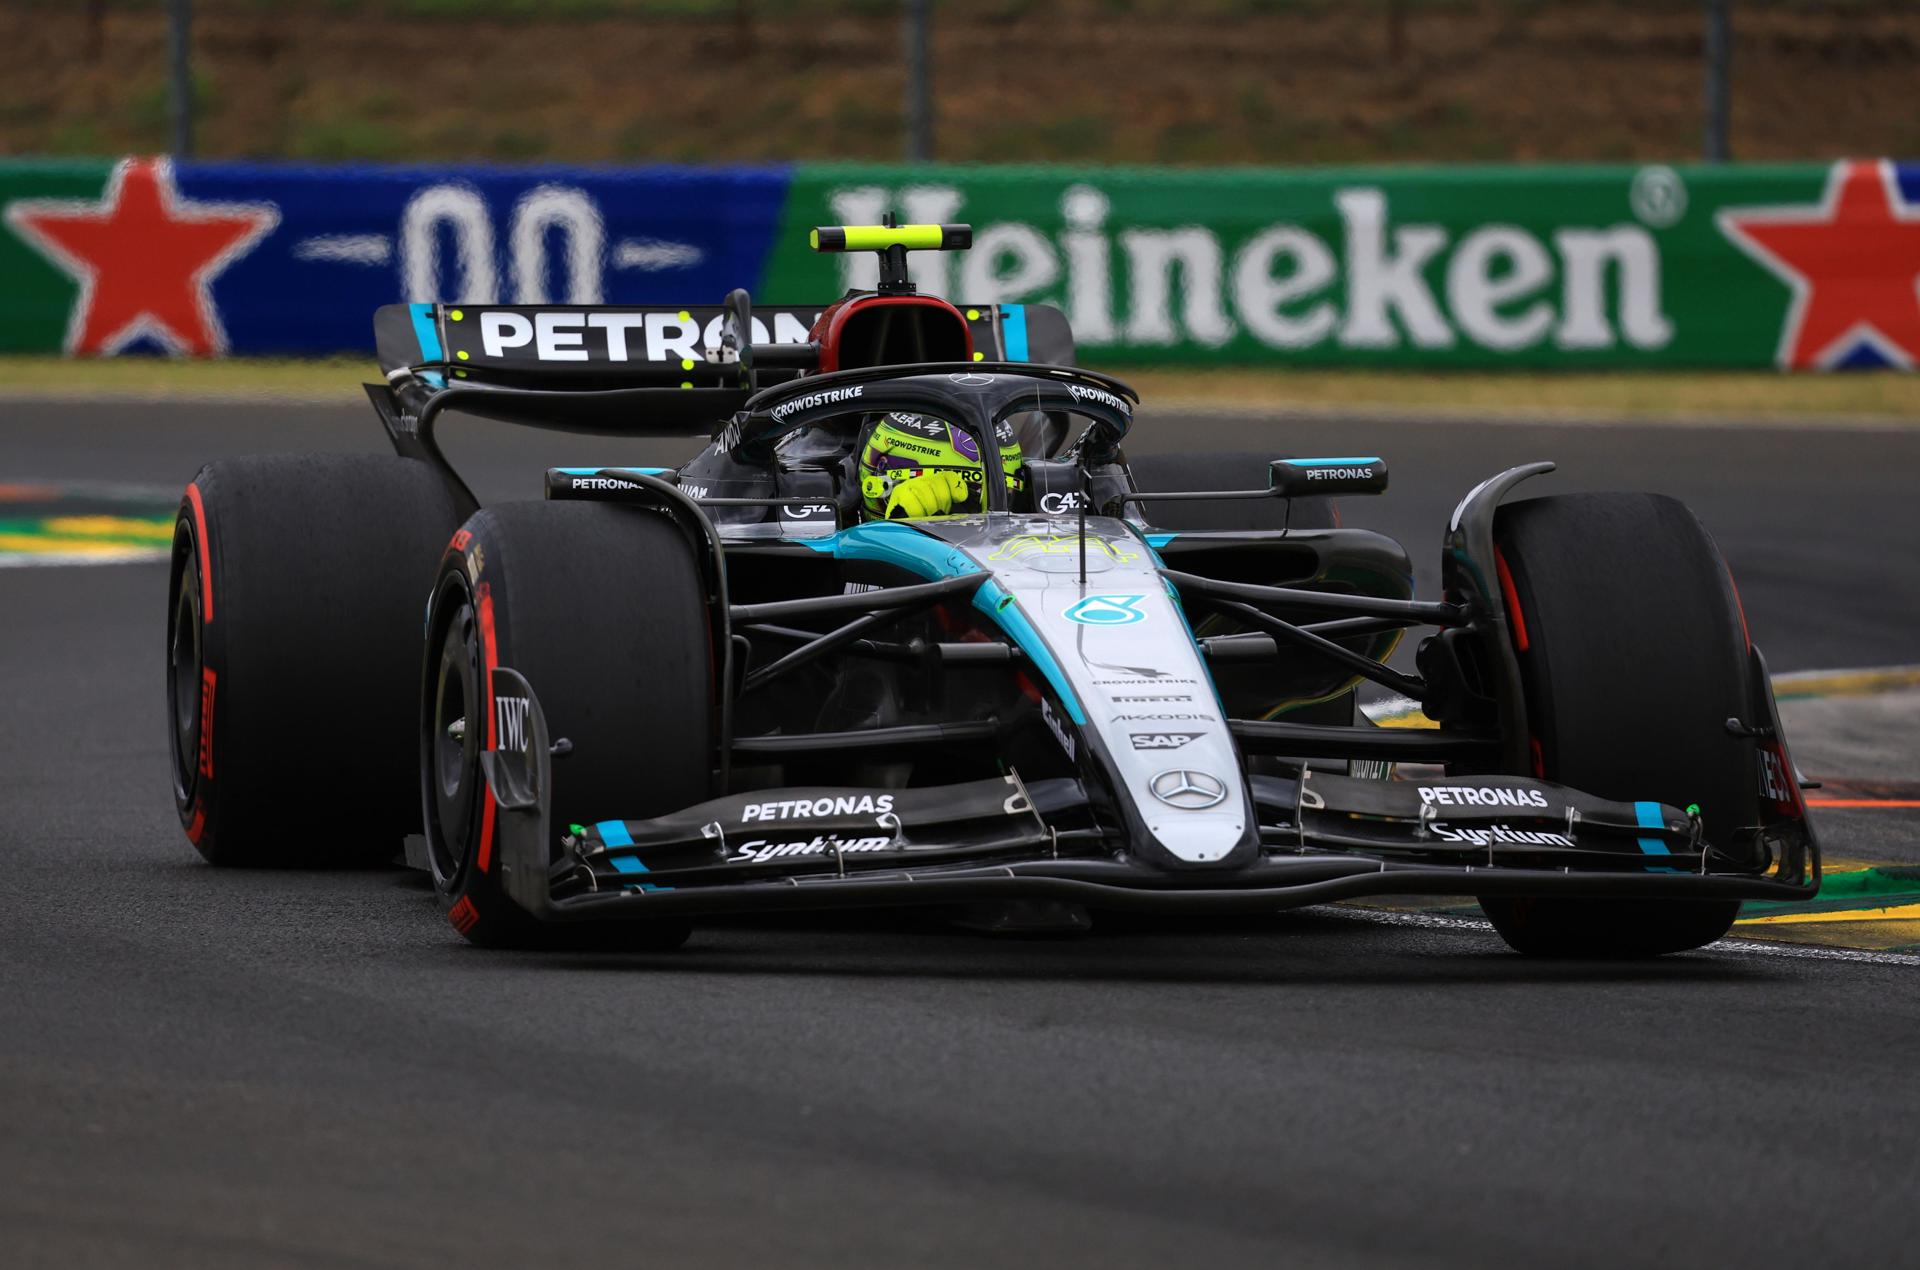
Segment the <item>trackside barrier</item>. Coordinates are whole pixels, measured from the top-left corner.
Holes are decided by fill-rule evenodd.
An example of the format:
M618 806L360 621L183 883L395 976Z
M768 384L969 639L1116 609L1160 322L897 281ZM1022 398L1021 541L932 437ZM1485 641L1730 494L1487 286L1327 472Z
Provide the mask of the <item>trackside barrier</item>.
M915 258L919 286L969 303L1039 301L1065 308L1089 358L1127 364L1275 364L1428 368L1912 367L1920 357L1920 165L1870 159L1826 164L1687 166L1503 166L1292 170L810 165L751 167L316 166L134 159L0 161L0 352L313 354L368 351L373 308L399 300L579 304L710 304L742 283L765 303L814 304L874 281L870 254L817 255L806 248L812 225L876 223L889 210L914 223L968 221L976 231L973 251Z

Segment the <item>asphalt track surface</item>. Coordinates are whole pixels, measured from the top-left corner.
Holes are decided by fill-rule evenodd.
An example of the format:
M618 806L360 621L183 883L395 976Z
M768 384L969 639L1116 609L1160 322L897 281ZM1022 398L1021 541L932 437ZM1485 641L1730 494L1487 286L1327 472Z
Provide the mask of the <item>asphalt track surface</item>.
M1526 963L1472 925L1329 910L1048 941L1004 941L890 920L752 924L710 929L674 955L507 955L465 947L410 874L238 873L205 868L182 838L168 798L162 680L163 566L0 570L0 653L10 697L0 763L0 1260L11 1266L1568 1265L1913 1264L1920 1192L1920 959L1726 947L1643 965ZM1653 487L1691 500L1734 562L1755 634L1780 670L1917 661L1920 433L1312 424L1148 418L1142 430L1172 443L1388 455L1397 488L1357 521L1404 535L1430 579L1442 517L1461 492L1495 467L1540 456L1564 463L1551 488ZM377 427L365 409L0 404L0 478L184 484L202 459L262 449L376 449ZM535 496L546 464L671 459L678 452L476 426L453 446L485 496ZM331 798L318 755L311 798Z

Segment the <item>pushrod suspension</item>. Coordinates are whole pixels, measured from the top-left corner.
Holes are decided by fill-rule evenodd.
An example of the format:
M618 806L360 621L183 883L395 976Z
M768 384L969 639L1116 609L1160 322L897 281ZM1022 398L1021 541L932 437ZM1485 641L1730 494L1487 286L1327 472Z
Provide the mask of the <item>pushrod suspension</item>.
M1315 612L1373 617L1410 619L1410 623L1449 626L1461 624L1468 617L1466 607L1448 602L1416 601L1229 582L1164 568L1159 573L1182 592L1257 605L1283 605Z

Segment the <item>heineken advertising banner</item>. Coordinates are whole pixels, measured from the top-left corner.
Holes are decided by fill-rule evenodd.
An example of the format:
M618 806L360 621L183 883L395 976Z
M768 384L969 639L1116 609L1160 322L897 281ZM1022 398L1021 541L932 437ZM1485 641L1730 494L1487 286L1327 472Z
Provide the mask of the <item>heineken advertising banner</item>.
M973 252L918 255L912 269L921 288L970 303L1040 301L1065 309L1089 364L1269 364L1487 368L1912 367L1920 355L1920 165L1866 159L1829 165L1555 166L1222 170L852 166L602 168L294 165L130 159L123 161L0 161L0 352L290 354L370 351L372 309L395 300L536 303L710 304L740 284L768 304L820 304L877 276L871 256L809 253L805 231L815 224L876 222L889 210L907 221L968 221L976 227Z

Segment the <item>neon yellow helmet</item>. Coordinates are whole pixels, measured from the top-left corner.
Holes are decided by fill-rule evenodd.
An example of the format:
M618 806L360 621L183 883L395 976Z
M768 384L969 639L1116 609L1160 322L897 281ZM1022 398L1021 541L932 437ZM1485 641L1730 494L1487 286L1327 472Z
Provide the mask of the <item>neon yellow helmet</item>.
M858 462L863 508L875 519L920 518L978 513L985 510L984 469L974 438L963 429L931 416L893 412L874 423L861 449ZM1017 488L1022 455L1015 431L1009 422L995 428L1001 463L1010 488Z

